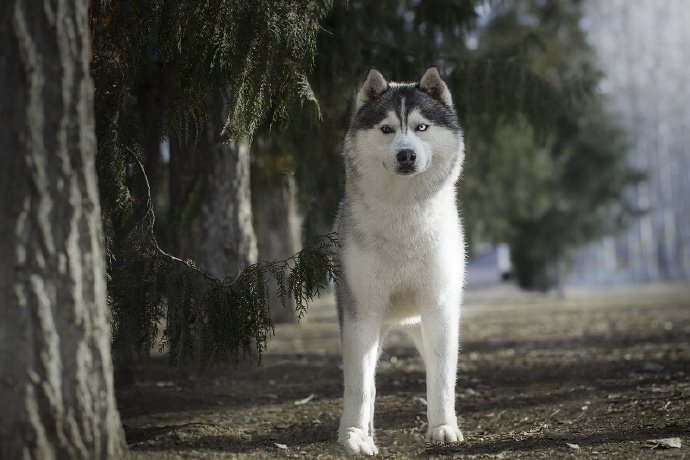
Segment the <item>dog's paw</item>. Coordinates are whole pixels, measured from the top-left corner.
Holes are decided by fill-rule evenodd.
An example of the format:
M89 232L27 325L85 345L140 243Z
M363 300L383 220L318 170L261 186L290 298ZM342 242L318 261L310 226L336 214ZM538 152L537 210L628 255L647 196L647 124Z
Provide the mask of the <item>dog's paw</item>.
M427 433L427 440L432 441L436 441L448 443L458 442L462 442L464 438L462 433L456 425L443 424L445 425L439 425L434 427L430 427Z
M351 455L361 454L368 455L374 455L378 454L378 450L374 443L373 438L369 436L365 431L355 427L351 427L340 433L338 439L341 444L345 447L347 453Z

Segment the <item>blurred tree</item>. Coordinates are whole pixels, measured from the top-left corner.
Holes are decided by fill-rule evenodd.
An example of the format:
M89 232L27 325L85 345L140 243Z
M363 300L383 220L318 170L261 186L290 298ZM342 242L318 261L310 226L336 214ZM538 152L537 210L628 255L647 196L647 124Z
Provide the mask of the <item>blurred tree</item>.
M226 141L221 138L221 129L227 118L226 97L222 92L208 97L206 119L195 140L186 140L174 135L169 142L169 207L160 211L167 214L166 224L167 248L180 258L193 260L196 266L213 277L222 278L226 275L233 276L245 268L257 263L257 243L252 220L249 147L246 141ZM179 322L180 309L169 309L167 321L174 324ZM171 334L170 345L174 347L180 337ZM276 286L268 280L269 299ZM281 305L269 302L271 313ZM295 253L291 252L279 258L284 259ZM249 361L255 356L248 356Z
M0 402L3 412L0 422L0 458L123 459L126 447L114 396L106 304L105 267L95 166L96 145L93 115L93 84L89 76L90 56L86 1L49 2L33 1L0 2L0 77L2 125L0 131L0 247Z
M319 22L330 7L330 2L275 0L255 4L237 0L215 0L207 2L128 2L117 0L92 0L91 9L93 52L92 73L96 86L97 167L108 255L109 293L113 325L113 342L117 357L126 362L134 354L146 354L155 341L160 320L167 318L164 340L175 362L193 361L207 364L262 350L272 327L266 303L268 278L276 276L281 300L293 296L298 309L336 272L329 256L333 240L328 238L287 260L250 266L238 273L222 261L202 270L195 263L163 252L155 239L152 193L158 186L159 147L163 134L171 135L175 169L170 171L179 215L172 218L194 227L188 253L205 258L204 231L218 223L212 216L235 200L234 216L247 222L246 203L237 198L246 192L246 156L230 157L236 147L239 154L261 122L283 123L293 108L315 100L305 74L311 69ZM223 172L237 173L230 197L224 200ZM246 248L234 247L251 261L251 241ZM220 100L208 101L222 91L227 99L223 108ZM223 140L234 140L229 146L220 147L220 130ZM194 166L187 172L176 167L185 164ZM238 241L244 241L243 231L237 231Z
M552 112L553 130L537 142L523 116L499 120L493 130L479 132L470 127L467 140L471 148L465 178L465 206L468 223L475 238L493 241L507 241L510 245L516 278L522 288L546 290L559 284L568 258L568 250L619 229L635 212L624 193L628 187L642 179L642 175L628 165L626 143L622 132L604 110L602 97L593 91L583 90L579 97L571 98L567 110ZM580 2L576 0L503 2L480 34L478 53L490 53L497 47L529 37L534 44L526 52L524 60L535 73L552 82L587 82L586 89L597 85L602 75L595 65L594 54L579 23L581 18Z
M294 174L281 171L254 178L255 190L254 210L258 241L258 247L261 260L270 260L283 259L300 250L302 246L301 224L297 196L297 186ZM271 318L278 323L295 323L299 317L296 313L293 303L289 301L286 305L282 305L275 289L270 289L269 296L269 304L271 308ZM264 167L263 172L268 172Z
M224 141L221 137L222 126L227 117L225 99L221 93L208 98L206 122L194 143L175 138L170 142L170 165L169 188L170 200L168 224L174 235L169 242L171 250L180 257L193 259L200 268L215 277L222 277L226 274L235 274L245 267L257 263L257 243L252 223L249 148L245 141ZM289 257L293 252L280 258Z

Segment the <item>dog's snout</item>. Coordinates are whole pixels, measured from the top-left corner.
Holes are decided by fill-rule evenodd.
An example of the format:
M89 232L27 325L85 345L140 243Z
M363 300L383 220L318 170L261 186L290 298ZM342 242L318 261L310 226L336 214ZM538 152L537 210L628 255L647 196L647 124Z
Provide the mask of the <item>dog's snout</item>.
M401 166L406 167L412 166L416 160L416 155L413 149L404 149L397 152L396 158L398 162Z

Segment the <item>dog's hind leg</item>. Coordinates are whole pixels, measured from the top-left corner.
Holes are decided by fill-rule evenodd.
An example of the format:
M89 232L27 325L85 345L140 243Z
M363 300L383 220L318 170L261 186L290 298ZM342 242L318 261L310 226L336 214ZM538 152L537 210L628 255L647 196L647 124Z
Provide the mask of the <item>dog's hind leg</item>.
M373 429L373 410L375 394L375 370L378 357L382 321L375 317L357 318L344 314L342 328L342 342L344 383L345 389L343 401L343 410L338 435L339 440L350 454L365 454L372 455L378 452L373 440L373 433L369 430Z

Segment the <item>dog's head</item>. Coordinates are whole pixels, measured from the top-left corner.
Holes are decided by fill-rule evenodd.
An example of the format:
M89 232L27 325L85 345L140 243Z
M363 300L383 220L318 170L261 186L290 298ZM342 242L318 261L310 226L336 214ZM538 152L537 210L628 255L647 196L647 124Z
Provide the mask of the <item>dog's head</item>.
M447 85L441 78L436 67L430 67L417 83L389 83L378 70L371 69L356 96L352 118L346 141L346 162L358 169L364 168L368 171L384 168L390 176L408 177L426 174L439 178L457 176L463 153L462 133Z

